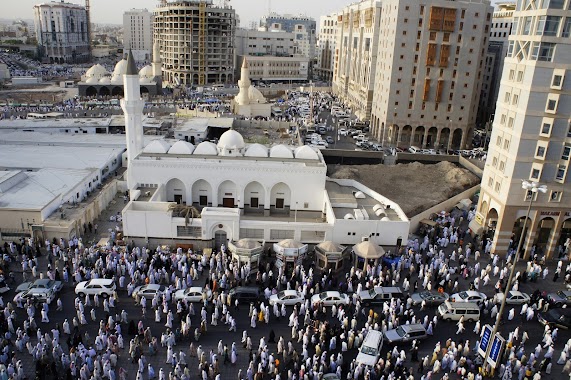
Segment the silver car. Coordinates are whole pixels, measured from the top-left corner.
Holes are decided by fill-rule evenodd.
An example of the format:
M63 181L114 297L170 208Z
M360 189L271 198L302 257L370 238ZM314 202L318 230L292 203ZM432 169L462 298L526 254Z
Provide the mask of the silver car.
M294 290L285 290L275 294L271 295L269 299L269 303L272 307L274 304L281 305L292 306L298 304L304 303L304 298L302 294L298 291Z
M418 340L427 338L427 334L425 329L422 324L409 324L399 326L395 329L388 330L384 333L385 341L390 344L406 343L414 340Z
M411 294L411 297L413 305L421 305L424 300L427 306L437 306L441 304L449 299L449 295L446 293L442 293L430 291L422 291L424 292L419 292Z

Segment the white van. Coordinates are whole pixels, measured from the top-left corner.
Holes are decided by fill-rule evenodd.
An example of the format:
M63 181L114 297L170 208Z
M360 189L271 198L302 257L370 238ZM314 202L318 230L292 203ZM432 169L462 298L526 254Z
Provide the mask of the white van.
M477 303L463 302L452 302L446 301L438 307L438 314L441 319L449 321L455 321L460 320L463 316L465 321L471 322L476 321L480 319L480 309Z
M410 146L408 149L409 152L412 153L421 153L421 149L415 146Z
M375 366L379 358L381 349L383 344L383 332L375 330L370 330L364 340L359 349L359 352L356 358L357 363L372 367Z

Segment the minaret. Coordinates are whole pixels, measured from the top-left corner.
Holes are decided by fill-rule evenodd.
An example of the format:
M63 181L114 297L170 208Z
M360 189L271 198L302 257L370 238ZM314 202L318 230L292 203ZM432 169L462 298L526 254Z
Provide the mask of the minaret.
M144 102L141 98L140 91L140 85L138 72L131 50L129 50L127 61L127 69L123 79L124 87L124 97L121 101L121 106L123 110L125 119L125 127L127 143L128 171L127 169L127 182L129 190L134 189L136 185L132 178L133 163L135 159L143 150L143 134L142 119L144 106Z
M249 91L251 83L249 76L249 67L245 56L243 62L241 69L241 76L238 82L239 89L239 93L236 97L236 102L240 105L249 105Z
M161 77L162 79L162 62L160 56L160 46L158 42L159 41L155 41L153 45L153 46L152 69L154 78L155 77Z

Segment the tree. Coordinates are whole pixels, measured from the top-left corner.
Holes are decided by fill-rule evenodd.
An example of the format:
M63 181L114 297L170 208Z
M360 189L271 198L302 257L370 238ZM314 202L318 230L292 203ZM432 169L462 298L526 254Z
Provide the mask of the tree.
M175 203L170 203L167 211L172 211L173 217L185 217L185 227L188 227L189 221L192 223L191 219L197 218L201 218L200 212L192 205L179 204Z

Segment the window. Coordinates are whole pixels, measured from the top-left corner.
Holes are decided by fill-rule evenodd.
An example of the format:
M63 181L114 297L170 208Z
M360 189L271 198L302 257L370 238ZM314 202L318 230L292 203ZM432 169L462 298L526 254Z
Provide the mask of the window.
M495 187L495 191L499 193L501 188L501 182L497 181L499 182L496 182Z
M551 83L551 88L554 89L561 90L563 86L564 79L565 73L565 69L555 69L554 72Z
M518 71L517 76L517 82L522 82L523 78L523 71Z
M492 166L495 167L497 166L498 159L497 157L493 157Z
M501 161L499 165L499 170L503 172L505 168L505 161Z
M562 37L570 37L571 33L571 17L567 17L565 20L562 32Z
M530 190L527 190L526 193L525 197L525 201L530 201L532 198L535 202L537 200L537 196L538 192L534 192Z
M253 208L258 208L259 206L259 199L257 198L251 198L250 201L250 207Z
M539 42L533 42L531 52L531 59L534 60L550 62L552 61L554 50L556 45L555 43Z
M557 111L558 102L559 98L559 94L550 94L549 93L548 98L546 105L545 112L550 113L556 113Z
M547 147L539 145L541 146L538 146L536 152L535 157L538 158L542 159L545 157L546 149L546 148Z
M571 146L567 145L565 145L563 151L561 158L563 160L564 160L568 161L571 151Z
M496 145L500 147L501 147L502 143L503 140L501 136L497 136Z
M505 139L504 144L504 148L505 150L509 150L510 145L510 141L509 139Z
M488 185L491 189L493 186L494 180L491 176L488 181Z
M513 128L514 124L514 119L515 118L511 117L509 118L508 119L508 128Z
M509 104L509 103L511 99L511 94L508 92L505 93L504 102Z
M541 169L533 168L531 172L530 178L533 179L539 179L541 173L540 170Z
M501 125L505 125L506 119L506 115L504 114L502 114L500 119L500 123Z
M543 120L541 128L540 135L542 135L545 137L549 137L550 135L553 123L553 119L549 118L543 118Z
M562 192L558 191L551 191L550 197L549 200L551 202L559 202L561 199Z
M554 178L558 181L564 181L567 168L567 166L565 165L559 165L557 171L556 178Z
M532 21L532 17L530 16L523 18L523 23L522 34L525 35L529 35L531 30Z

